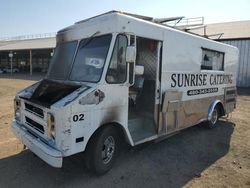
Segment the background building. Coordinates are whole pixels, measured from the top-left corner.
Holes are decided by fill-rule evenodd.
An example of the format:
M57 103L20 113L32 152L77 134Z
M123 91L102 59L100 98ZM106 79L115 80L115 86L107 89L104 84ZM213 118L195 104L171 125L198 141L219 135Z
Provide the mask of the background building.
M10 70L11 64L11 59L10 54L13 54L12 60L12 64L15 71L26 73L30 73L31 75L36 72L43 72L43 73L47 72L49 62L56 44L55 34L44 34L42 35L22 36L18 37L1 39L0 42L0 69L5 70Z

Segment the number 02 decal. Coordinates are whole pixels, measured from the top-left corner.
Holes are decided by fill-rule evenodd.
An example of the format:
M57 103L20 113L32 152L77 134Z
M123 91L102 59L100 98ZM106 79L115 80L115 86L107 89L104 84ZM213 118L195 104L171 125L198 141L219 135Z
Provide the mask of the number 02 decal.
M73 118L74 123L75 122L79 121L83 121L84 119L84 114L80 114L78 115L74 115Z

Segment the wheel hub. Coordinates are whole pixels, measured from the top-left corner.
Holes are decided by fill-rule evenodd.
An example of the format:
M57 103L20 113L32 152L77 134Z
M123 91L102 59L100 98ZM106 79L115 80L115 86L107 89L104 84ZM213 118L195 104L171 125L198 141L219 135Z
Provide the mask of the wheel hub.
M214 109L212 115L211 122L213 125L216 124L218 117L218 113L216 109Z
M104 164L105 164L109 163L113 156L115 148L115 142L113 137L111 136L110 136L104 141L102 151L102 159Z

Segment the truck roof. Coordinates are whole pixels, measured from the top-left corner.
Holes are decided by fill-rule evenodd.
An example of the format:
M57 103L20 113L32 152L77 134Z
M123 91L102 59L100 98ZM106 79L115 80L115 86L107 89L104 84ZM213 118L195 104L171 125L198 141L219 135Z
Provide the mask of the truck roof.
M74 24L59 31L58 32L59 35L70 32L71 31L79 29L82 30L87 27L90 26L96 25L95 29L99 26L103 28L108 26L111 33L113 29L114 31L115 24L119 24L119 29L122 30L121 28L126 24L127 24L132 21L137 23L138 25L141 24L144 26L155 28L154 32L155 34L151 33L152 36L156 36L158 37L153 39L162 40L161 36L163 31L172 31L184 34L185 35L191 36L205 40L207 40L214 43L219 43L220 45L229 46L233 48L236 48L226 44L212 40L203 36L185 31L182 30L165 24L162 23L164 23L175 20L182 19L183 17L158 18L156 18L145 16L119 11L114 10L96 16L79 21ZM127 30L122 31L126 33ZM104 26L103 24L108 24ZM108 30L106 27L106 31ZM130 30L131 32L131 27Z
M178 20L184 18L183 16L177 17L160 18L156 18L142 15L134 14L120 11L114 10L92 17L76 22L75 23L75 24L65 28L57 32L59 33L64 32L66 31L74 28L74 26L80 25L80 24L89 22L104 16L109 15L115 14L118 15L124 15L136 18L141 20L150 22L158 24L163 26L173 28L170 26L165 24L161 24L163 23L171 21ZM174 29L178 30L177 28Z

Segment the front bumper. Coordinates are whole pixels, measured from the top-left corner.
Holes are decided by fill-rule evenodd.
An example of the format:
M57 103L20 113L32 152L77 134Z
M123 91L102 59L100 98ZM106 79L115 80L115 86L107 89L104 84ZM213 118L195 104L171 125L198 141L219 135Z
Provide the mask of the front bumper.
M43 142L38 138L29 133L25 127L19 124L14 120L12 124L12 129L14 133L21 142L25 145L34 153L43 160L50 165L57 168L63 167L62 166L63 157L61 152L55 149L47 144Z

